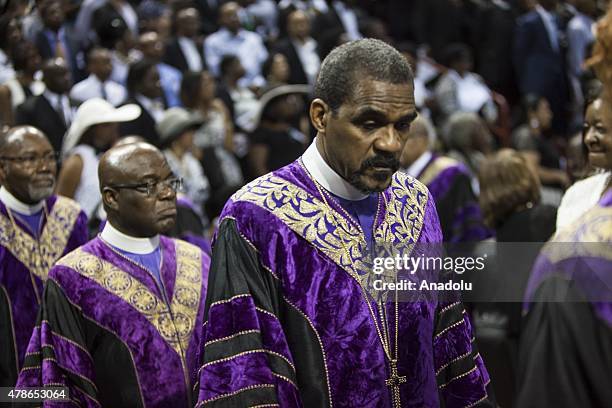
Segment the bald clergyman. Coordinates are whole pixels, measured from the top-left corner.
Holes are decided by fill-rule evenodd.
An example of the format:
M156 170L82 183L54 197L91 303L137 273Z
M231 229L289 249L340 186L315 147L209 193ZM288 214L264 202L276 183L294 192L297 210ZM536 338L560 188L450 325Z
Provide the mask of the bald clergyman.
M67 385L75 405L87 407L191 407L190 393L197 368L197 347L202 336L203 310L210 258L194 245L160 235L174 226L176 212L176 193L182 183L172 173L162 153L150 144L135 143L112 148L101 159L99 169L100 186L108 221L100 235L58 261L51 271L43 300L39 323L31 338L26 359L18 381L19 386Z
M0 138L0 247L0 386L14 386L21 368L43 294L43 285L52 266L59 258L87 241L87 217L75 201L52 194L56 179L56 155L46 136L38 129L28 126L14 128Z

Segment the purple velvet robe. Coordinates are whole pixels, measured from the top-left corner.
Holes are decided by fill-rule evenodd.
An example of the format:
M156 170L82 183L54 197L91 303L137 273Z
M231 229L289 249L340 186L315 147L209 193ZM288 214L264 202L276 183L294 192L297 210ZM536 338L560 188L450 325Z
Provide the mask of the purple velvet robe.
M612 190L608 190L599 203L571 225L557 232L543 249L534 266L527 288L524 309L527 314L521 340L519 364L519 389L517 407L609 407L612 402L612 388L609 383L612 370Z
M200 368L198 406L211 406L352 407L391 407L391 393L385 382L389 377L390 369L367 302L362 294L358 267L364 259L366 242L355 221L344 216L336 201L330 201L331 210L326 206L300 160L254 181L234 195L224 209L217 238L213 248L204 339L201 345L204 365ZM488 389L489 377L476 347L469 320L460 302L405 302L399 304L399 345L398 372L408 378L400 387L402 407L439 407L441 398L447 407L492 406ZM434 203L426 187L411 177L398 173L384 195L374 222L375 243L390 243L397 247L411 248L414 243L436 243L442 240ZM385 306L394 339L394 303L388 302ZM339 244L343 236L348 247L349 260ZM375 312L378 306L370 300Z
M481 210L476 197L472 189L469 170L461 163L451 158L440 156L434 154L426 166L416 178L427 186L435 201L445 242L455 243L464 242L476 242L491 237L494 232L485 226Z
M23 364L25 352L36 321L37 314L43 293L43 286L50 268L59 258L87 241L87 217L75 201L62 197L51 196L46 202L49 218L43 214L42 229L38 240L31 235L30 229L15 216L16 230L10 220L6 206L0 201L0 347L2 351L0 359L0 386L14 386L19 372ZM37 241L40 245L40 251L36 250Z
M50 272L42 305L42 311L30 342L24 367L19 376L18 386L37 386L60 384L68 386L71 398L76 406L143 407L192 407L191 394L198 366L198 345L202 337L203 312L210 258L198 248L188 243L161 236L159 241L162 254L161 278L165 292L163 295L150 272L126 259L97 237L58 261ZM56 406L51 401L44 406Z

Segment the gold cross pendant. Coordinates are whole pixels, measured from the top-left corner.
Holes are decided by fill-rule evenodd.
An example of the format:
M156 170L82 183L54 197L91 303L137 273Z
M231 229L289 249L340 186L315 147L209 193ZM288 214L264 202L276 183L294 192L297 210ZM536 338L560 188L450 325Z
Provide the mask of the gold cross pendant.
M393 359L390 361L391 377L385 381L386 385L391 388L392 396L392 403L394 408L401 408L399 385L407 382L406 376L400 376L398 373L397 364L397 360Z

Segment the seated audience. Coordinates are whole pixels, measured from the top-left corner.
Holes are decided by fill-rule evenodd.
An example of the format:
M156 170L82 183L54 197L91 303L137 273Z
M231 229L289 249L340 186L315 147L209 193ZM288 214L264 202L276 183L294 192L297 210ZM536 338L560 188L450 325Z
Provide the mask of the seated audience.
M157 129L160 136L160 146L174 175L183 180L183 191L178 193L178 198L189 202L200 217L205 217L204 205L210 194L210 186L199 161L192 153L194 146L194 134L204 121L200 114L193 114L182 108L169 108L164 114L161 120L157 125ZM205 226L209 223L205 220Z
M79 203L90 219L102 219L106 218L100 212L102 199L98 182L98 169L99 157L119 139L119 123L134 120L140 115L141 109L136 105L126 105L116 109L108 102L99 98L93 98L82 104L77 111L73 122L67 133L62 147L63 161L56 189L57 193L63 196L72 198Z
M240 86L247 86L260 87L264 85L264 80L261 74L261 66L268 57L268 52L260 35L243 29L239 18L240 6L235 2L231 1L222 5L219 10L219 19L220 29L206 38L204 46L205 57L210 71L217 76L221 75L220 65L223 57L229 54L237 56L245 71L244 76L240 81Z
M42 62L39 54L34 44L27 42L21 42L18 46L13 49L11 56L15 72L15 76L4 82L0 87L0 123L11 126L15 123L15 109L20 105L29 97L40 95L44 92L45 87L44 83L35 77L37 72L40 70Z
M259 117L259 124L255 131L250 135L251 146L249 155L254 177L258 177L280 168L294 161L303 154L310 143L310 139L295 126L304 111L303 95L307 95L310 91L310 87L305 85L284 85L270 90L261 96L261 105Z
M114 106L120 105L126 98L126 91L124 87L110 79L113 69L112 56L109 50L101 48L94 48L88 54L88 58L87 69L90 74L87 78L73 86L70 92L70 97L81 103L93 98L101 98L107 101Z
M512 139L514 148L523 153L530 163L537 171L538 176L543 187L543 198L545 202L558 205L560 201L562 190L569 185L569 177L565 171L561 169L561 156L551 138L552 111L547 100L536 95L528 95L525 99L526 122L513 132Z

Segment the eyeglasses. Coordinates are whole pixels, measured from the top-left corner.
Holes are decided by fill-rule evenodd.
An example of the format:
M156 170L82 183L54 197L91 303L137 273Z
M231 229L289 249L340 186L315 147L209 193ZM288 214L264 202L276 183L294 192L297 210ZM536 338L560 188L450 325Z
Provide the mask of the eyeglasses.
M142 194L146 194L148 198L154 195L158 195L167 188L170 188L174 193L182 191L183 187L183 178L170 178L170 179L158 181L151 181L146 183L132 184L122 184L110 185L107 187L118 189L131 189L136 191Z
M51 163L56 164L59 158L59 152L51 152L41 156L33 154L28 154L20 156L1 156L0 160L16 162L26 167L33 167L37 166L42 162L46 164L50 164Z

